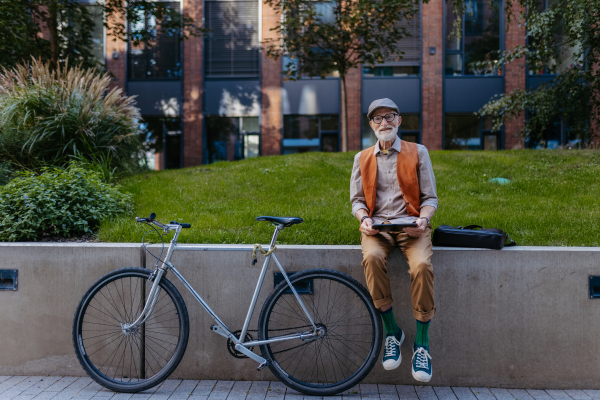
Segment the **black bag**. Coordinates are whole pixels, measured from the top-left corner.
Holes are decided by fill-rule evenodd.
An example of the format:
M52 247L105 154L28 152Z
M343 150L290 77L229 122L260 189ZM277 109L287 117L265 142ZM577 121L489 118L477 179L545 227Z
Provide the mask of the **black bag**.
M485 229L478 225L460 226L458 228L447 225L441 225L434 230L433 237L433 245L437 246L458 247L484 248L495 249L501 249L505 246L515 246L516 244L508 235L507 233L499 229L491 228Z

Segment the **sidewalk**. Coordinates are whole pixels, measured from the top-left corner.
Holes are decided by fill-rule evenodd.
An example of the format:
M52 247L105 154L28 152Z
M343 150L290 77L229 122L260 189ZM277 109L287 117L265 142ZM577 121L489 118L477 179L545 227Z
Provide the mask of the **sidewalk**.
M100 386L87 377L58 377L0 376L0 400L76 400L137 400L254 400L297 400L320 399L317 397L305 396L288 388L279 382L253 381L175 380L167 380L157 387L147 391L135 394L114 393ZM348 399L357 400L361 399L402 400L600 400L600 390L547 390L480 388L472 387L436 387L422 386L362 384L340 395L324 398L342 400Z

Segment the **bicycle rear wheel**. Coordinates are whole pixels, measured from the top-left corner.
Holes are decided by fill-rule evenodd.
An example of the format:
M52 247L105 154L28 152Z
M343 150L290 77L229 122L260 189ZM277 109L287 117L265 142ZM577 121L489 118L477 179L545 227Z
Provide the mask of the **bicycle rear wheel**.
M151 271L140 268L123 268L112 272L99 279L84 295L76 311L73 326L73 342L78 360L90 377L103 386L113 391L132 393L142 391L157 385L167 378L178 365L185 351L189 335L189 321L186 306L180 294L172 283L163 277L159 282L160 293L151 316L133 332L125 332L122 325L134 322L143 310L150 288L147 284Z
M269 367L275 376L288 386L304 394L317 396L332 395L348 389L359 383L371 370L378 358L382 341L382 324L377 311L367 290L356 280L340 272L326 269L313 269L290 275L291 284L295 287L317 326L325 332L324 336L304 341L299 339L282 341L260 346L263 357L269 361ZM260 314L258 334L260 340L266 340L273 337L313 330L312 326L292 292L287 282L283 280L267 298Z

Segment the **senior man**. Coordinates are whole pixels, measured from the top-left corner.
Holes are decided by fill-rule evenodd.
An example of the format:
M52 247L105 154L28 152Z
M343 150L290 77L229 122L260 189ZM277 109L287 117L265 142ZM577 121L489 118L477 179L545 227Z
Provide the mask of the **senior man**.
M398 108L392 100L386 98L372 101L367 115L370 125L378 139L376 145L358 153L355 157L350 186L350 193L353 215L360 221L361 241L364 271L368 288L376 307L380 310L386 332L385 349L382 364L387 371L397 368L401 362L400 346L406 337L395 321L392 307L393 299L386 265L389 253L396 247L400 249L408 263L411 282L411 298L417 333L413 347L412 374L415 379L422 382L428 382L432 375L431 357L429 351L428 327L435 312L434 297L434 276L431 262L432 250L430 221L438 206L435 179L427 149L421 145L400 140L397 133L402 121ZM381 232L373 228L373 224L389 224L417 223L418 227L406 228L399 232Z

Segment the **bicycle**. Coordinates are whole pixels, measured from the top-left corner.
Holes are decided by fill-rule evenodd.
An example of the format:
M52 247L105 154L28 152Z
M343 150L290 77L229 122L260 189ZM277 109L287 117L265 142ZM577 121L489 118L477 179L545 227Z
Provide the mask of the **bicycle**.
M175 232L163 260L164 244L158 257L149 252L142 238L143 247L157 260L154 270L133 267L118 269L103 276L89 288L78 305L73 322L73 342L78 360L89 376L101 385L113 391L131 393L146 390L164 381L177 367L186 349L189 336L189 320L186 306L178 290L165 276L170 271L184 286L216 322L210 329L227 339L228 350L234 357L254 359L260 371L268 366L273 374L288 387L308 395L320 396L337 394L358 384L371 370L379 355L382 341L382 322L367 290L356 280L340 272L326 269L312 269L288 275L273 252L280 231L304 220L294 217L257 217L256 221L268 221L276 226L267 250L256 244L253 249L253 265L258 249L266 256L241 330L232 333L169 260L175 250L217 250L206 246L176 244L180 231L192 225L173 221L168 224L159 223L154 213L147 218L136 218L137 222L148 224L161 237ZM284 279L271 292L263 305L258 321L258 341L247 332L271 258L275 262ZM260 355L251 350L258 345L261 351Z

